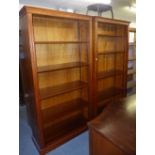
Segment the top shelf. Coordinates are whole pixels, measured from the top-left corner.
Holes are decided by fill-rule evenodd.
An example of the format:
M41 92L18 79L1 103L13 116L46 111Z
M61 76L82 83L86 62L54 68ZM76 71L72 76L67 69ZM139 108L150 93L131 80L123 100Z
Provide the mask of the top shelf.
M76 44L85 43L89 43L86 41L35 41L35 44Z

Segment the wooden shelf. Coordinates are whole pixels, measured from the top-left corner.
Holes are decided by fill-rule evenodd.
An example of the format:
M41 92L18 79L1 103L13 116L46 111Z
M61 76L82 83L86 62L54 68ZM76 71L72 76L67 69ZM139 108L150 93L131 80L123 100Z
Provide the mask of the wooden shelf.
M129 81L133 80L133 75L131 74L130 73L127 77L127 81Z
M97 74L97 78L100 79L105 78L116 75L122 74L123 72L119 70L110 70L112 71L101 72Z
M57 86L44 88L40 89L40 95L41 99L43 99L50 98L50 97L65 93L73 91L79 89L83 88L86 84L85 82L79 81L74 81L76 82L72 82L65 84L59 85Z
M87 66L87 64L83 62L79 63L81 62L73 62L71 63L66 63L53 65L45 66L38 67L38 71L39 73L44 72L54 71L59 70L67 69L80 67Z
M122 89L111 87L113 88L105 89L105 90L98 93L99 94L98 97L98 101L101 102L102 101L110 98L120 94L122 93Z
M35 41L35 44L76 44L85 43L89 43L86 41Z
M136 43L135 42L131 42L130 41L129 46L136 46Z
M102 55L113 54L117 54L126 53L123 51L106 51L102 52L98 52L98 55Z
M130 70L128 70L128 75L131 74L135 74L136 72L136 70L134 69Z
M117 35L113 34L115 35L108 34L104 34L98 33L98 36L105 37L109 37L118 38L122 38L125 37L121 35Z
M88 102L85 101L80 98L78 98L67 102L61 103L57 105L52 106L49 108L44 109L42 110L43 114L43 119L46 124L49 122L59 121L59 119L64 118L66 116L68 116L75 112L79 112L83 110L83 108L87 107L88 106Z
M127 82L127 88L131 88L136 86L136 81L135 80L131 80Z
M60 120L57 122L53 124L51 124L47 126L44 128L45 134L45 139L46 143L48 143L52 141L54 141L58 139L62 139L62 138L66 137L66 136L78 131L78 132L83 131L87 128L86 124L86 120L85 119L82 115L81 113L77 113L71 116L70 114L70 117L66 117L66 116L61 120Z
M135 58L128 58L128 61L135 61L137 59Z

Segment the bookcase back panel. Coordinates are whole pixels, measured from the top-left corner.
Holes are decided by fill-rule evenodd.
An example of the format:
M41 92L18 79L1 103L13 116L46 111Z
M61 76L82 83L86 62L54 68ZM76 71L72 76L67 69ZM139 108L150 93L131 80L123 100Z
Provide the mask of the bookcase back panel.
M97 30L98 34L111 35L115 35L115 29L116 31L115 25L103 23L99 22L98 25L98 29Z
M61 122L61 120L64 120L64 122L66 118L65 117L69 118L71 116L78 113L79 114L80 112L81 116L84 116L84 105L81 104L83 103L79 103L79 100L71 100L73 101L66 102L62 102L61 105L60 105L56 105L51 108L50 108L43 110L43 120L45 125L44 125L45 127L49 125L50 124L54 124L55 122L58 123L54 120L56 119L56 120ZM59 106L60 106L62 107L60 108Z
M51 124L47 124L44 128L45 138L46 144L51 143L49 142L57 140L57 138L61 139L62 137L63 136L69 134L67 133L71 133L76 130L79 129L79 125L81 128L84 127L85 123L83 115L81 111L82 110L78 110L74 112L69 115L67 115L64 117L59 118L59 120L54 120L56 121L49 123Z
M76 20L72 20L68 19L50 17L40 16L33 16L33 23L34 31L35 41L77 41L78 39L78 25Z
M80 56L81 62L84 62L88 64L88 49L87 44L80 44L79 47Z
M100 36L102 37L98 37L98 52L102 52L100 53L104 52L102 53L110 51L111 53L111 51L115 51L115 40L112 36L112 38L110 37L106 37Z
M98 65L97 71L99 72L103 72L113 70L115 69L115 60L114 62L115 56L112 54L113 55L109 54L107 55L103 55L99 56L98 63L97 67Z
M111 88L115 87L114 86L114 77L110 77L108 78L103 79L99 80L98 80L97 84L98 92Z
M78 54L79 49L78 45L74 44L43 44L39 44L37 45L36 46L37 63L38 66L44 66L58 64L74 62L80 62L80 58L79 53Z
M125 29L126 31L126 27L121 25L117 25L116 28L116 35L119 36L126 36Z
M81 89L81 97L84 101L88 102L88 97L89 99L88 92L88 87L83 87L85 88Z
M119 37L115 39L116 43L116 47L115 45L116 49L115 50L120 52L124 52L125 48L125 38L121 38Z
M87 63L87 45L85 44L77 45L79 44L37 44L36 47L37 65L38 67L41 66L45 66L59 64L67 63L78 62L83 62Z
M123 87L123 75L117 75L115 78L115 88L122 89Z
M79 28L79 41L89 41L89 30L90 32L89 27L89 23L85 21L79 21L79 26L78 24Z
M120 53L116 55L116 66L115 66L117 70L119 70L123 71L124 67L125 60L124 59L124 54L122 53Z
M124 33L125 35L125 31L126 27L121 25L113 24L103 23L99 22L98 24L98 28L97 33L100 34L104 35L117 36L125 36Z
M78 81L80 80L80 69L78 68L72 68L74 69L63 70L59 70L54 72L50 72L40 73L39 76L39 87L41 88L52 87L63 84L71 82Z
M71 91L73 92L66 93L52 97L41 101L41 105L42 109L44 109L49 108L56 105L60 105L60 107L63 102L68 102L72 100L74 100L78 98L81 98L81 90L77 90L75 91Z
M80 76L81 81L86 82L86 83L89 82L88 79L88 73L87 69L88 71L88 66L86 67L81 67L81 71Z

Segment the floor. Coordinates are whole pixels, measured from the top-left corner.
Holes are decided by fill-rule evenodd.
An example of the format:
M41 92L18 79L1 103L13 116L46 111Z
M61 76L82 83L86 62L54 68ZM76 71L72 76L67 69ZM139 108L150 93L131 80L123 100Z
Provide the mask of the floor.
M38 153L31 139L31 130L29 126L28 126L26 114L25 106L21 106L20 108L19 117L19 132L20 130L19 137L19 155L38 155ZM56 149L48 153L47 155L89 155L88 142L88 130L80 135L69 141L63 145L62 145Z

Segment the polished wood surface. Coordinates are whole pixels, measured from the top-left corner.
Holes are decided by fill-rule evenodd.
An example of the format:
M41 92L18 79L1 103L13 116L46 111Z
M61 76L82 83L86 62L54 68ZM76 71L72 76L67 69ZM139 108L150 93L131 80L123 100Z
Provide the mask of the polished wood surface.
M127 57L127 45L126 43L128 36L127 30L128 26L128 22L119 20L115 20L99 17L94 17L59 11L32 7L24 7L20 12L20 17L21 33L23 34L24 52L25 56L23 66L25 77L24 83L26 92L28 114L29 120L33 135L33 140L41 155L44 154L77 135L87 128L87 121L93 118L96 114L96 110L102 110L104 105L112 102L122 97L127 78L123 76L127 74L127 65L125 57Z
M136 153L136 97L137 96L133 95L129 97L108 105L99 116L89 123L90 133L90 154L93 155L101 155L105 154L112 155L118 154L116 155L135 155Z
M92 19L88 16L80 15L52 10L30 7L24 7L20 12L21 32L24 33L24 49L26 55L24 67L29 66L28 70L24 70L25 72L30 78L29 90L27 90L27 96L32 97L33 101L29 100L28 111L28 116L31 121L30 125L33 132L33 140L41 155L44 154L59 145L62 144L71 138L85 130L87 127L87 122L90 118L91 114L91 106L92 72L91 68L92 62L92 52L91 54L92 44L91 40L92 38Z
M104 107L106 105L115 100L116 100L116 95L118 100L120 96L120 98L124 96L125 96L126 93L125 88L126 90L127 76L127 65L128 43L128 23L129 22L106 19L99 17L94 17L93 20L93 34L94 40L93 38L94 64L94 94L93 98L94 106L94 116L100 113Z

